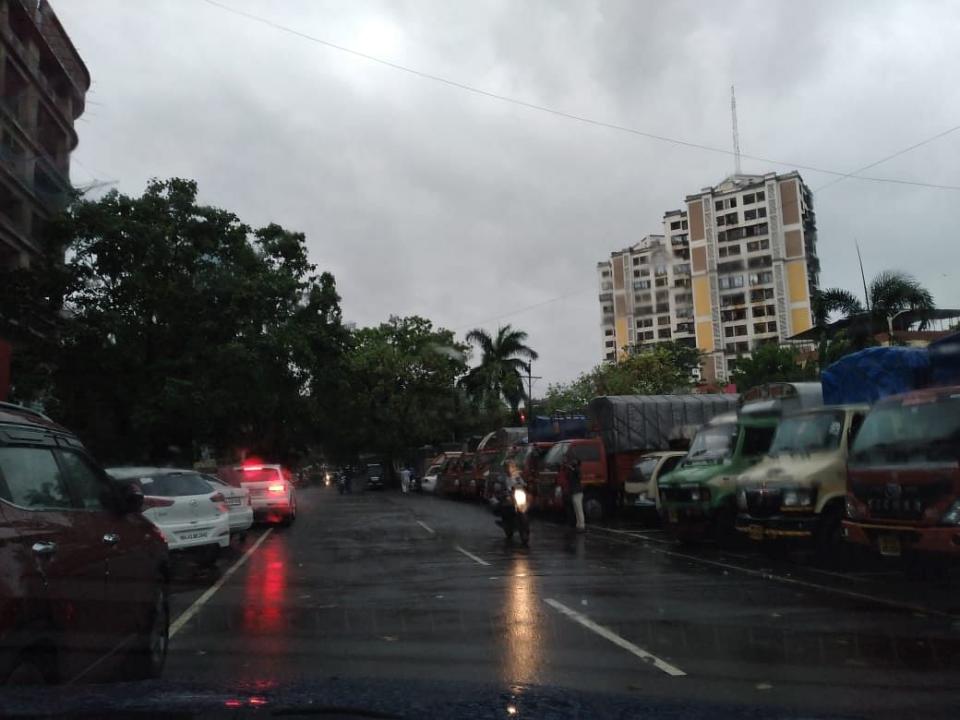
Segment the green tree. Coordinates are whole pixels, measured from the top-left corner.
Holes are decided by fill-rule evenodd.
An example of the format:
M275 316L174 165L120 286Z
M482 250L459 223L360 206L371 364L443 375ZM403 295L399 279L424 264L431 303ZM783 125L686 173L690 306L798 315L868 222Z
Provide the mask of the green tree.
M546 413L582 411L593 397L608 395L637 395L678 393L689 392L693 384L692 370L700 364L700 354L698 349L672 342L654 345L615 361L602 363L588 373L584 373L571 383L550 384L544 399Z
M456 342L451 331L434 328L430 320L414 317L394 317L376 327L358 329L353 335L352 346L347 358L347 375L338 404L338 429L329 435L330 454L347 460L362 452L376 452L388 458L401 458L409 448L457 439L470 420L462 408L464 399L456 383L466 372L466 346Z
M817 375L816 368L811 364L802 364L799 352L795 348L768 343L758 347L748 356L738 358L735 369L731 374L731 380L740 392L761 384L777 381L788 382L792 381L815 380Z
M112 192L97 201L76 201L56 227L57 239L66 252L63 304L70 317L62 329L54 366L54 393L58 418L77 430L100 456L110 461L192 460L200 445L210 445L223 454L240 448L285 459L313 440L310 419L317 416L311 392L325 385L327 368L343 354L346 340L333 276L318 272L308 260L304 236L273 225L255 231L229 212L197 203L197 184L188 180L151 181L140 198Z
M868 284L869 309L865 310L859 300L851 292L837 288L827 289L817 292L813 299L813 314L816 325L825 325L831 314L838 313L843 318L850 318L860 315L865 315L867 333L871 335L888 331L888 321L901 312L909 310L924 312L936 309L931 293L913 275L900 271L888 270L880 273Z
M495 336L482 329L471 330L466 336L467 342L475 345L481 350L481 357L478 365L470 370L463 380L463 386L479 407L487 409L495 408L504 400L514 414L527 395L523 376L530 371L530 362L539 358L538 354L526 345L527 332L515 329L509 324L499 328Z

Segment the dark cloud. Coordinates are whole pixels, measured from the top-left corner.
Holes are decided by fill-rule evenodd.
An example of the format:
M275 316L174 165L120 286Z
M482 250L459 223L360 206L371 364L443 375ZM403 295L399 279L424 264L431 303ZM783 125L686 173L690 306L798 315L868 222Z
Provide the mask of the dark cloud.
M347 318L366 325L394 313L420 313L458 331L558 296L565 299L498 320L526 328L542 358L536 371L551 381L569 378L600 360L599 314L593 269L597 260L659 228L663 211L681 206L685 195L720 180L732 170L732 158L582 124L463 92L314 44L192 0L132 3L121 0L62 0L54 5L95 78L73 173L78 183L109 176L126 192L139 193L150 176L184 175L199 180L204 200L230 208L250 223L276 222L306 232L314 261L337 274ZM730 147L729 84L737 83L742 145L748 154L849 171L958 123L960 97L952 90L960 63L960 9L948 3L810 3L496 2L263 2L222 0L311 34L434 73L561 110L724 148ZM847 180L816 196L824 284L858 287L854 240L861 242L868 274L890 267L910 270L931 288L942 307L960 305L952 270L960 265L953 220L958 193ZM959 185L960 132L875 169L869 173ZM831 176L804 172L813 189L827 184ZM790 169L745 160L745 171Z

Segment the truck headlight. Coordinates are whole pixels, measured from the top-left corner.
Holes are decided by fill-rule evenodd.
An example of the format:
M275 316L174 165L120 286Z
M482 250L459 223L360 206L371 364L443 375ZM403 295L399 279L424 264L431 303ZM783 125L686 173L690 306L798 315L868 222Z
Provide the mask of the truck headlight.
M864 516L861 505L856 499L848 495L845 499L845 508L847 517L853 520L858 520L863 518Z
M944 525L960 525L960 500L954 502L942 517L940 523Z
M744 511L748 509L747 494L745 489L740 489L737 493L737 504L739 509Z
M781 502L781 506L794 508L801 507L808 507L812 505L815 496L815 492L808 488L793 488L784 490Z

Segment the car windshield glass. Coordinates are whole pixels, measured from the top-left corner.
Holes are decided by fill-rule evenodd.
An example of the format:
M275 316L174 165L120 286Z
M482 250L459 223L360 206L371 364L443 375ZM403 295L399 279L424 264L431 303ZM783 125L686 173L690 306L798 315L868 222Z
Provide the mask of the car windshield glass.
M658 464L659 458L655 457L644 458L638 463L633 466L631 473L631 481L636 482L646 482L650 480Z
M857 436L851 456L851 462L857 464L906 464L932 462L955 462L960 456L960 394L936 400L926 399L921 402L886 403L875 407L867 416Z
M770 456L784 453L809 453L836 449L840 443L845 415L843 411L823 411L792 416L785 419L779 424L769 451Z
M373 476L379 476L382 472L382 467L379 465L372 464L367 466L367 474Z
M273 482L282 480L282 476L279 470L275 468L245 468L238 474L242 483L263 482Z
M137 480L145 495L163 497L207 495L214 491L205 478L199 474L189 473L175 473L171 474L142 477Z
M736 442L738 431L737 423L725 423L705 427L698 432L683 462L684 465L706 462L714 462L722 460L732 455Z

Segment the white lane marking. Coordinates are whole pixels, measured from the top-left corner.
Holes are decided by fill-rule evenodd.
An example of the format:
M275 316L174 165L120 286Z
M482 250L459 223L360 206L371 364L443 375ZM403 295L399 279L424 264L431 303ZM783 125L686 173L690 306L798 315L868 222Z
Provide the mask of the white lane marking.
M417 524L419 525L426 531L432 535L436 534L434 530L422 521L418 520L417 519Z
M567 617L616 645L628 651L667 674L675 677L686 676L684 671L641 648L605 627L596 623L588 617L556 600L548 597L546 603Z
M662 544L673 545L673 541L656 538L634 531L628 531L602 527L598 526L590 526L590 529L600 531L612 533L629 537Z
M481 565L485 566L489 566L491 564L474 554L466 550L459 545L454 548L476 562Z
M803 572L811 572L859 583L865 583L870 581L866 578L860 577L852 573L848 574L810 567L804 567Z
M701 564L738 572L751 576L809 589L817 590L826 593L881 605L892 608L956 620L960 618L958 614L938 610L919 605L878 597L855 591L832 587L813 582L780 575L764 570L755 570L731 564L668 550L663 550L656 548L646 548L651 552L697 562ZM622 541L626 544L635 545L635 543Z
M224 573L218 581L205 592L170 625L168 636L171 639L191 619L196 615L199 611L237 570L242 566L267 538L272 532L273 528L268 528L246 552Z

